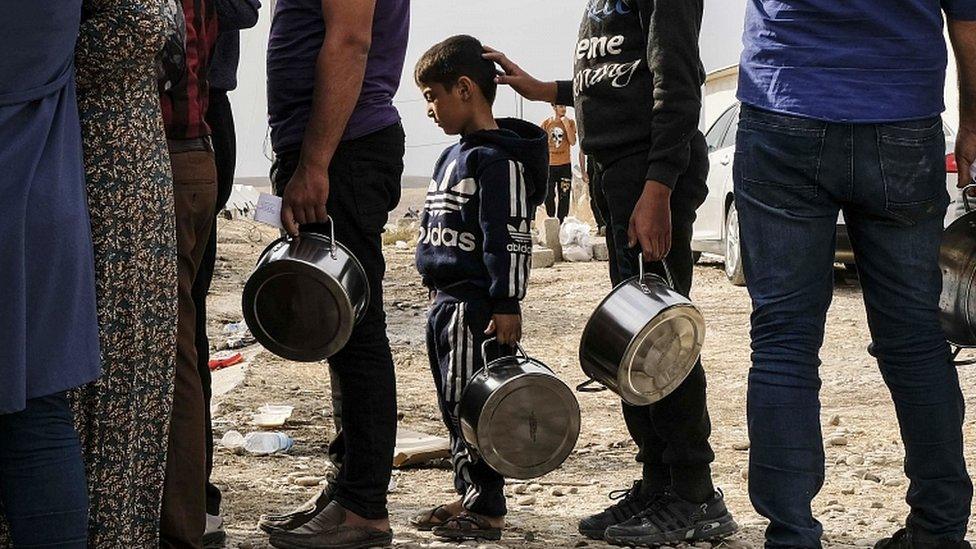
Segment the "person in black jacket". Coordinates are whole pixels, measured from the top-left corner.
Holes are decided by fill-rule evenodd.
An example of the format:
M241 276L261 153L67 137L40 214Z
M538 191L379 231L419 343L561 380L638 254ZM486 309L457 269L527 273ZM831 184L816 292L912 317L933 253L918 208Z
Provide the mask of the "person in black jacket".
M427 325L427 346L443 419L450 434L458 500L434 507L413 520L414 526L448 539L500 539L506 511L503 477L483 461L470 453L460 431L456 411L464 386L486 363L481 350L487 338L494 336L501 347L515 345L522 336L520 301L525 297L532 255L531 219L546 193L549 153L546 133L540 127L517 119L495 119L491 112L496 90L494 65L482 58L483 45L471 36L454 36L431 48L419 61L414 75L427 103L428 115L449 135L461 135L461 140L442 153L427 193L416 255L417 268L434 297Z
M509 85L527 99L576 105L582 148L594 164L594 185L598 206L606 219L611 281L615 284L637 274L641 251L660 273L662 260L668 264L677 290L687 295L691 288L693 263L690 245L696 212L706 196L707 148L698 128L704 72L699 56L698 43L703 7L703 0L592 0L586 9L575 53L575 72L573 81L541 83L501 53L487 48L485 57L497 63L504 72L496 81ZM714 454L708 440L711 428L706 403L704 370L699 362L678 390L654 405L640 407L624 404L623 411L627 426L639 449L637 460L643 464L643 475L619 501L601 513L583 519L578 527L584 535L623 544L653 546L681 541L694 542L730 535L738 529L725 505L723 495L712 485L710 467Z

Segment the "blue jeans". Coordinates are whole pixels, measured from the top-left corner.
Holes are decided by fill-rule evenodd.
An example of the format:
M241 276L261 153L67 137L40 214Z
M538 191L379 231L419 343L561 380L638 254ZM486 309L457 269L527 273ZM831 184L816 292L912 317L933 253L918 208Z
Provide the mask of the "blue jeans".
M948 197L945 187L944 140L940 118L885 124L838 124L781 115L743 106L735 153L734 178L745 274L752 301L752 368L749 375L748 421L751 444L749 486L751 499L758 512L772 521L766 533L767 547L819 547L823 527L813 518L810 503L823 485L825 459L820 422L819 350L823 342L825 319L832 295L837 212L843 211L857 262L873 344L871 348L894 401L906 453L905 471L910 481L907 498L911 511L906 524L917 540L964 537L973 493L963 456L964 401L938 317L941 282L938 254Z
M0 509L9 523L12 547L83 549L87 546L88 528L88 501L86 477L78 439L73 423L73 416L63 393L29 400L26 409L16 413L0 415Z

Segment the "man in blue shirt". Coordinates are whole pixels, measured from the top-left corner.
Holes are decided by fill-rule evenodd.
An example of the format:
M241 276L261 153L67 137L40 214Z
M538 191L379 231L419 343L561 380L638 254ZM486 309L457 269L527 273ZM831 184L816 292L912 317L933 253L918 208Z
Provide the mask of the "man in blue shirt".
M862 0L854 3L829 0L749 0L738 94L743 104L737 139L734 174L745 274L753 302L752 329L753 366L749 376L750 496L758 512L770 519L766 547L820 547L822 527L812 516L810 503L824 483L824 453L820 422L818 356L831 297L836 218L843 211L857 261L873 341L868 350L876 357L894 401L906 452L905 471L911 482L907 498L911 510L904 529L877 544L882 548L969 548L965 540L973 490L963 457L964 400L938 318L941 277L938 260L943 218L949 200L945 189L944 138L941 117L947 57L943 36L943 9L958 61L960 78L960 124L956 154L962 181L976 155L976 0Z

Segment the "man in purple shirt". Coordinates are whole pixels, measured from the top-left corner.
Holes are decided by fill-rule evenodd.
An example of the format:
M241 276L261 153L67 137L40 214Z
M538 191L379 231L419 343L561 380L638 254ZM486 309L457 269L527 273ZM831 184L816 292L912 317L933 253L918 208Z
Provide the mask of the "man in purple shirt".
M386 329L382 285L385 268L381 237L389 212L399 202L404 150L404 132L392 101L398 87L407 47L410 0L277 0L267 56L269 115L272 145L276 155L271 175L276 193L283 195L282 221L289 234L296 235L300 230L326 231L324 224L331 217L337 239L350 249L364 267L370 287L369 306L344 349L329 359L333 380L343 395L340 435L330 448L341 468L336 480L306 509L284 515L263 517L260 526L269 533L272 546L292 548L348 548L384 546L392 542L386 496L391 473L397 421L394 367Z
M964 400L938 316L941 282L938 257L948 197L945 187L945 140L941 118L947 57L943 34L944 15L959 65L960 121L956 152L960 175L967 175L976 154L976 0L859 0L749 0L738 95L742 105L736 144L734 181L746 282L752 298L752 368L749 375L750 497L758 512L769 519L765 547L820 548L822 527L811 512L811 502L824 484L824 450L820 419L819 353L832 292L836 219L842 211L856 258L872 340L868 351L876 358L894 402L905 451L905 471L909 479L907 527L877 543L878 548L964 549L973 489L963 456Z

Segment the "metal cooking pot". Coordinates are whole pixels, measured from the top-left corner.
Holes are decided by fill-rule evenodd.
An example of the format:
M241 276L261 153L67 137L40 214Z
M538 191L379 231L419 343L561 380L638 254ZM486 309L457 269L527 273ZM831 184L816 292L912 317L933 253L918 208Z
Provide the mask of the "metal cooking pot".
M667 280L655 274L646 274L641 256L639 275L621 282L599 305L588 321L581 339L579 356L583 371L591 380L578 386L579 391L594 391L593 383L599 383L615 392L627 403L638 406L653 404L667 396L682 384L698 360L704 342L705 324L703 316L690 300L675 291L669 270L664 266Z
M362 265L347 248L335 240L333 223L330 218L330 235L303 232L296 238L286 236L275 241L263 252L245 286L242 299L244 319L255 338L268 350L281 357L294 361L311 362L322 360L341 350L349 339L354 326L362 317L370 299L368 282Z
M939 264L943 274L943 285L940 300L940 322L948 341L960 348L976 347L976 228L976 212L972 211L968 194L970 189L976 188L976 183L966 187L962 192L966 213L948 226L944 231L940 248Z
M484 461L503 476L518 479L536 478L551 472L561 465L575 447L580 431L580 408L571 389L558 379L550 369L542 363L527 356L521 347L517 346L518 353L514 356L503 356L490 362L472 377L462 393L458 408L458 415L464 440ZM482 345L483 354L492 339Z

